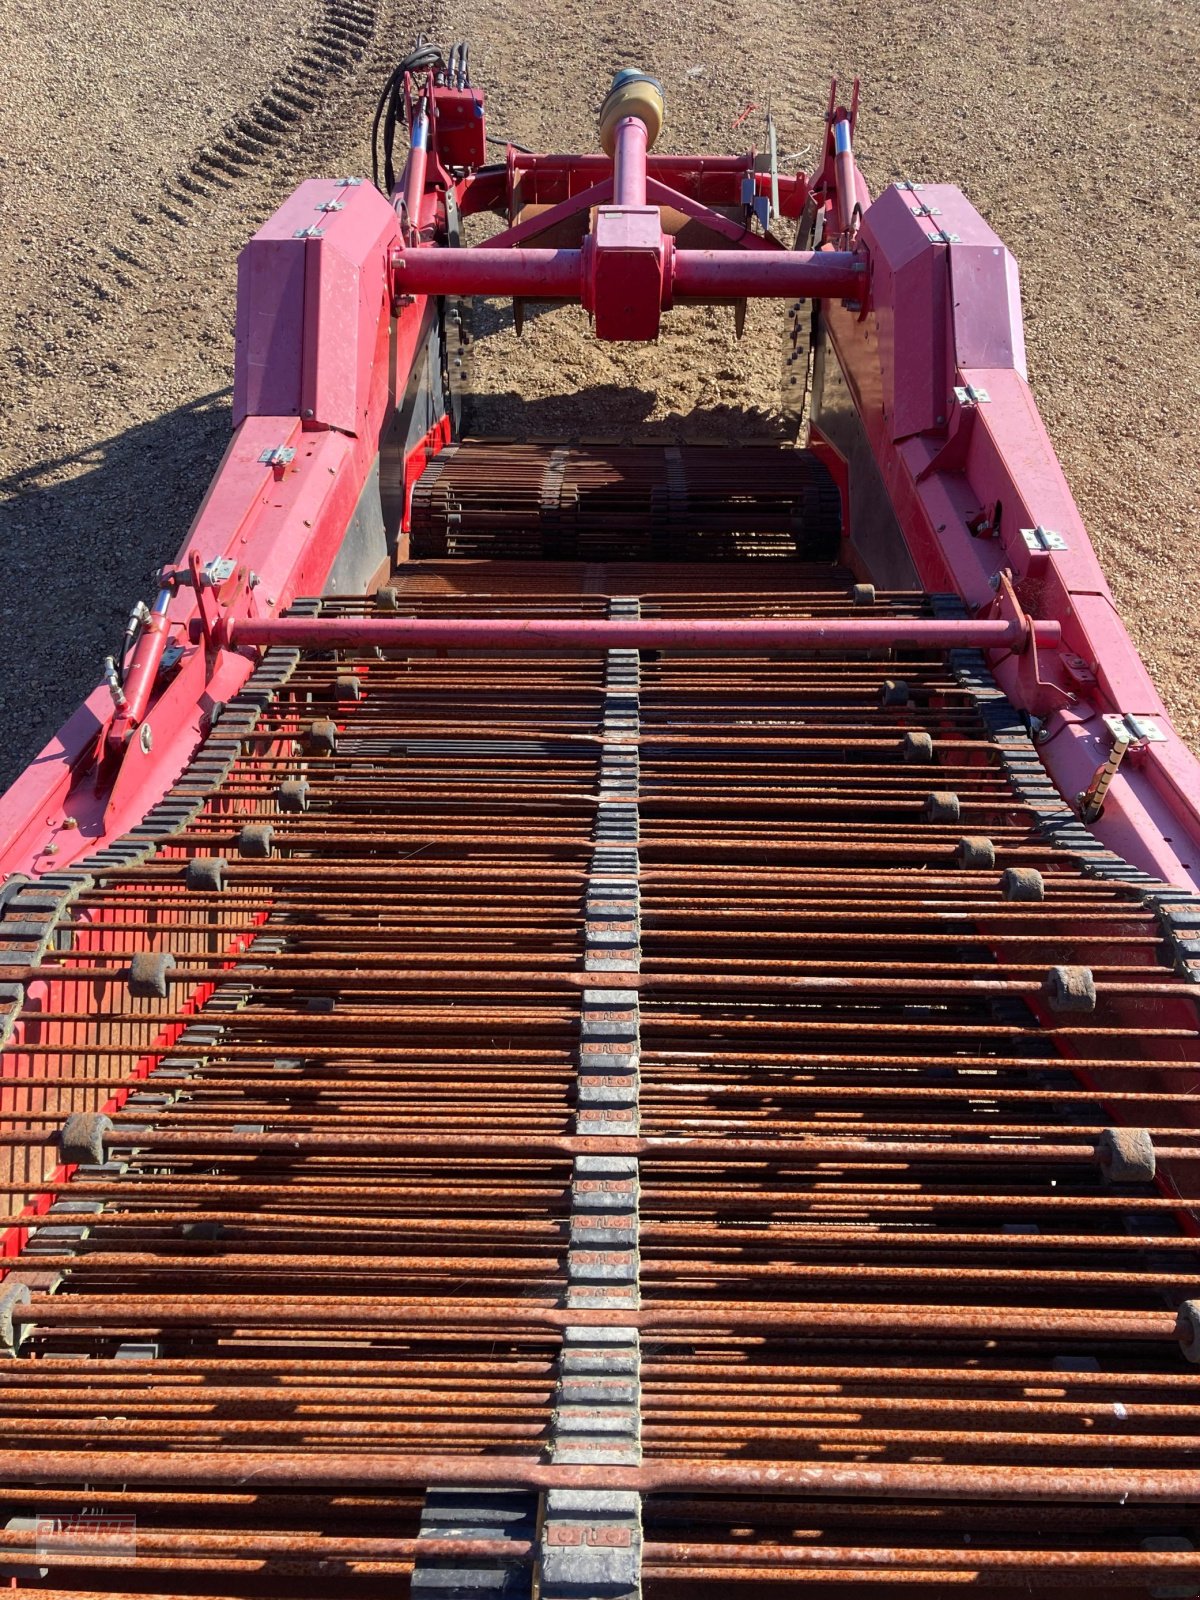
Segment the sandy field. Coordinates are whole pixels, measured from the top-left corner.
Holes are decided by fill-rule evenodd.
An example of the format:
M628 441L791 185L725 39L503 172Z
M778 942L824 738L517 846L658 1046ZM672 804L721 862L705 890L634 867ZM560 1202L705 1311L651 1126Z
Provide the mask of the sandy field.
M474 0L409 10L386 0L178 0L157 7L83 0L49 27L34 0L0 0L0 30L10 93L0 108L0 175L7 224L0 233L0 326L7 380L0 395L0 785L11 780L94 682L134 599L150 595L153 570L177 548L228 437L235 257L242 242L302 176L369 172L369 119L383 74L419 31L444 43L469 39L475 81L488 89L490 130L538 148L594 148L595 112L614 68L644 65L665 81L669 118L660 148L737 151L756 138L769 102L787 154L807 159L818 140L829 74L863 78L858 157L875 191L896 177L958 182L1015 252L1022 268L1031 383L1123 612L1183 733L1200 749L1196 675L1200 654L1200 487L1191 444L1200 432L1197 340L1200 168L1192 96L1200 45L1200 9L1156 0L1061 0L1055 7L993 0L818 0L805 6L718 0L699 6L562 0ZM737 433L769 430L779 391L780 312L758 305L739 343L725 311L674 313L658 346L628 349L592 343L577 312L531 317L520 340L507 319L484 307L479 315L471 425L504 433L617 432L650 419L660 433Z

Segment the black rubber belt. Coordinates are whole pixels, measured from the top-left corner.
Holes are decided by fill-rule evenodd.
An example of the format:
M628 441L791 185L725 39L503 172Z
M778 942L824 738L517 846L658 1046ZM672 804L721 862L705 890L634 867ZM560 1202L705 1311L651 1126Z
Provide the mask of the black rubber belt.
M636 650L609 650L605 663L603 730L594 839L585 904L585 968L596 975L597 985L582 992L575 1132L579 1135L629 1137L639 1132L639 1014L637 990L620 987L620 973L640 967L639 818L640 659ZM639 1335L635 1326L568 1327L563 1332L551 1449L554 1464L635 1465L641 1461ZM540 1596L545 1600L623 1600L641 1594L641 1496L634 1492L561 1489L547 1492L540 1538ZM600 1155L576 1156L573 1167L566 1308L639 1309L639 1279L638 1158ZM638 599L612 598L607 609L611 619L640 616Z

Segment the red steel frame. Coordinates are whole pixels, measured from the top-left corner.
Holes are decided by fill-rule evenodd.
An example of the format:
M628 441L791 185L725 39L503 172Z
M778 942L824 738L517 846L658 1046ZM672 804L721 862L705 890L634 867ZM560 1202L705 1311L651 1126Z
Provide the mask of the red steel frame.
M1135 747L1110 788L1098 833L1113 849L1171 882L1200 882L1200 767L1177 736L1120 620L1026 383L1015 265L1005 248L955 188L889 189L873 202L852 157L858 95L847 110L830 97L823 159L814 173L776 176L780 218L817 220L817 250L795 250L751 224L747 205L773 188L752 153L737 157L648 155L645 126L628 117L617 128L616 155L533 155L510 147L500 167L475 167L458 131L439 142L439 94L465 92L483 115L481 94L409 83L411 126L427 116L391 203L365 184L304 182L248 245L240 266L234 438L176 563L183 579L165 591L130 663L121 707L99 688L0 802L0 872L58 869L128 829L175 779L208 726L212 710L243 683L274 619L301 593L319 592L332 570L404 389L420 358L437 294L493 293L578 299L602 338L654 338L664 309L679 300L812 296L921 586L958 592L976 618L1010 630L977 637L1010 699L1038 719L1045 765L1068 800L1082 791L1111 748L1105 713L1154 718L1164 737ZM449 216L497 210L510 225L481 246L450 248ZM405 502L426 459L451 437L444 415L406 451ZM852 514L860 487L818 416L812 442L836 471ZM212 557L227 557L236 570L219 592L205 591L206 626L194 578ZM1022 528L1055 529L1066 549L1028 549ZM164 686L157 670L166 644L182 648L179 668ZM846 557L869 579L871 559L851 541Z

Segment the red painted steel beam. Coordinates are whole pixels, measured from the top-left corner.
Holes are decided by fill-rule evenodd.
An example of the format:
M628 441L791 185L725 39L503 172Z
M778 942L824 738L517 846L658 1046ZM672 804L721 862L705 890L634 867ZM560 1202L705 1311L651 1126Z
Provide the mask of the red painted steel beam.
M633 621L583 618L539 619L476 617L451 619L390 617L229 618L223 626L228 647L277 645L314 650L362 648L512 650L530 653L579 650L598 651L612 648L693 650L711 654L755 653L798 650L939 649L959 648L1018 649L1026 642L1028 626L1039 648L1054 648L1060 643L1061 629L1057 620L1023 624L1020 619L871 618L867 619L649 619Z
M867 280L866 258L851 251L714 251L677 249L666 253L663 293L664 306L676 299L714 299L752 296L861 300ZM543 298L577 300L585 298L586 251L571 249L493 249L483 246L458 251L433 247L397 249L392 256L393 290L396 295L479 295L509 298Z
M869 281L865 257L850 251L823 251L811 252L732 249L728 250L676 250L674 258L671 290L675 299L699 299L757 297L816 298L861 301Z

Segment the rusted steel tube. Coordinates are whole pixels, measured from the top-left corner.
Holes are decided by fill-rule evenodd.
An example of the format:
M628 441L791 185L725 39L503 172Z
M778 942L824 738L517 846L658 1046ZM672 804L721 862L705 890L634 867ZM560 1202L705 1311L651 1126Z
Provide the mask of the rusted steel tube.
M224 1532L206 1529L192 1529L176 1532L140 1527L136 1533L137 1558L158 1553L256 1555L320 1554L332 1561L411 1558L418 1554L434 1559L470 1557L528 1559L535 1550L531 1540L439 1537L428 1538L358 1535L303 1534L270 1531ZM43 1556L48 1565L62 1564L63 1558L103 1553L107 1544L110 1554L133 1556L134 1537L124 1527L106 1529L101 1519L50 1514L42 1519L48 1525L65 1520L67 1527L48 1526L42 1535L49 1545ZM37 1532L0 1530L0 1549L11 1557L26 1552L36 1558Z
M625 621L582 618L461 617L454 619L320 616L315 618L235 618L225 623L225 641L230 647L279 645L314 650L341 648L513 650L528 654L607 650L615 648L701 651L708 654L749 654L780 651L948 648L1021 649L1027 632L1018 620L912 618L662 619ZM1062 639L1058 621L1040 620L1029 623L1037 646L1054 649ZM449 257L470 257L474 251L444 252Z
M634 1467L621 1464L554 1466L532 1455L473 1456L442 1453L207 1451L202 1452L8 1451L3 1459L7 1478L33 1484L113 1483L170 1486L209 1484L217 1486L423 1488L429 1483L510 1487L622 1489L653 1493L676 1490L737 1491L823 1495L851 1494L948 1500L1027 1499L1119 1505L1140 1501L1187 1504L1200 1499L1200 1470L1135 1468L939 1465L900 1463L855 1464L653 1459Z
M315 1321L352 1326L442 1325L448 1320L470 1326L537 1325L548 1328L630 1326L646 1329L759 1328L834 1331L861 1336L900 1335L1112 1336L1169 1342L1176 1338L1176 1316L1169 1312L998 1306L968 1307L900 1304L671 1302L643 1304L640 1309L567 1309L532 1298L519 1299L422 1296L399 1304L393 1298L333 1296L239 1295L101 1295L36 1296L11 1310L14 1323L53 1327L87 1326L106 1322L115 1326L308 1327Z
M963 1142L823 1137L800 1132L793 1138L645 1138L599 1135L552 1137L450 1133L369 1135L352 1132L239 1133L234 1131L155 1129L147 1132L141 1122L133 1129L117 1124L103 1134L106 1148L151 1148L157 1152L192 1151L203 1154L236 1153L287 1156L305 1154L390 1154L432 1157L461 1155L565 1158L583 1154L651 1155L662 1160L815 1160L837 1155L939 1162L1056 1162L1087 1165L1096 1159L1093 1144L989 1141ZM0 1134L0 1147L20 1148L48 1143L46 1134ZM1200 1148L1183 1147L1166 1153L1178 1159L1200 1159Z
M1152 1551L1024 1549L974 1547L970 1549L854 1546L711 1543L647 1540L643 1546L644 1559L689 1568L694 1565L817 1567L918 1568L952 1571L980 1570L1015 1573L1046 1570L1089 1571L1107 1576L1111 1572L1135 1573L1146 1580L1160 1573L1200 1574L1200 1551Z

